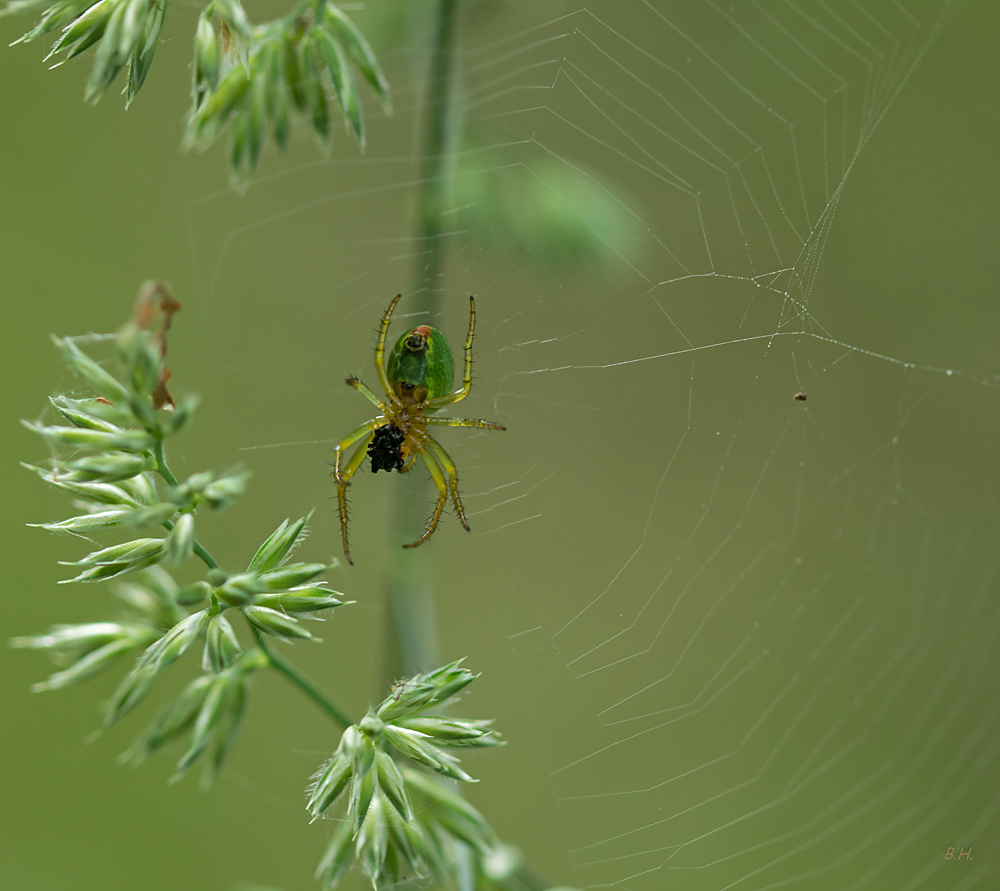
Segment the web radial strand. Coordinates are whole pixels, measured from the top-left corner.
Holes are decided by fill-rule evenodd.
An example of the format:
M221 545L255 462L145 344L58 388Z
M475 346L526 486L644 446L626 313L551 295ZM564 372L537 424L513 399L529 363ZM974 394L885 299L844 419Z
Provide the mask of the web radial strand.
M686 417L669 404L664 420L645 429L661 446L647 468L645 506L600 484L616 524L631 509L630 536L609 535L616 557L582 559L591 570L571 602L542 609L511 642L530 672L551 670L535 652L544 646L571 678L542 698L553 704L565 695L593 723L551 774L563 819L578 842L571 852L583 885L640 888L772 887L789 881L843 888L846 875L861 886L928 869L904 862L939 815L962 799L929 782L917 804L926 819L920 830L883 817L905 800L907 779L925 775L936 759L934 745L916 745L948 689L964 688L967 706L980 697L990 670L959 680L960 657L938 686L916 682L919 645L938 650L942 640L926 619L944 609L943 579L930 566L958 542L938 539L918 505L886 504L857 494L858 476L879 478L873 466L861 471L818 429L791 419L752 421L735 394L764 391L740 385L740 372L771 379L779 362L799 381L859 358L858 347L845 345L814 305L822 261L853 167L946 18L945 8L791 3L740 6L645 3L647 16L620 17L611 4L591 3L577 14L571 34L560 21L527 42L502 77L474 81L469 89L478 115L510 122L511 143L527 129L543 156L578 169L611 170L637 195L648 248L637 256L622 250L617 262L640 301L652 301L669 323L657 346L634 328L653 319L622 301L614 314L588 316L570 362L525 359L513 372L520 392L558 397L554 378L583 388L613 382L620 400L618 419L641 416L643 402L685 393ZM940 739L953 738L982 756L949 774L970 784L994 759L1000 713L966 728L956 707L936 726ZM947 369L936 368L902 386L918 402ZM884 355L868 368L872 381L915 364ZM839 455L807 472L792 468L824 443ZM895 709L904 723L893 733L878 734L880 716ZM890 551L911 544L911 565L892 568ZM543 99L529 108L523 102L532 74ZM924 712L900 705L905 690L916 691ZM879 445L872 443L862 463L881 464ZM538 175L537 154L524 156L526 176ZM633 421L629 441L641 449L646 438ZM995 627L976 642L981 654L994 641ZM896 426L906 426L910 406L898 409ZM995 534L981 543L995 556ZM990 590L988 564L980 588ZM684 477L698 466L698 484Z

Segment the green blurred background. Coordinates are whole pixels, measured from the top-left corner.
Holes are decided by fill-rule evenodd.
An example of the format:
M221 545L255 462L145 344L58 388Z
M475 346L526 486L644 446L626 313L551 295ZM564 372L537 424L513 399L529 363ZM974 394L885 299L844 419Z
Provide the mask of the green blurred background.
M924 5L882 18L882 43L827 38L815 27L830 8L860 30L853 4L766 4L737 27L714 5L611 3L468 3L462 11L459 95L468 140L459 183L494 177L519 234L518 189L546 182L612 243L596 258L569 255L537 233L520 245L489 208L461 204L451 236L441 326L460 344L470 292L477 295L476 384L461 413L506 423L504 435L453 430L440 437L459 464L472 535L448 515L426 547L434 575L442 654L483 672L463 710L496 718L509 746L469 757L472 800L537 869L565 885L657 888L991 888L995 882L1000 800L997 636L1000 511L997 475L1000 194L995 4ZM5 637L109 615L113 601L102 589L55 586L85 543L24 527L67 515L64 502L16 464L44 458L44 448L16 420L42 416L47 396L73 387L47 336L116 330L142 279L163 278L183 304L169 342L174 391L202 393L198 418L170 453L177 474L244 463L255 475L244 502L203 522L201 536L224 565L237 568L282 518L317 510L303 560L339 555L339 531L327 465L333 441L369 416L367 403L341 383L352 371L373 384L372 346L383 306L413 281L418 129L431 3L371 4L356 16L380 49L398 110L386 121L370 101L367 153L338 133L329 159L301 132L285 158L269 150L250 188L230 189L222 151L179 154L196 4L173 7L148 83L127 114L113 93L92 109L81 101L85 61L47 72L37 45L0 51L2 208L0 230L8 407L3 449ZM4 740L0 886L21 889L307 889L329 831L307 823L302 788L336 742L336 730L275 676L257 679L239 749L215 789L203 794L193 778L169 787L170 752L133 771L115 763L159 700L87 746L114 676L52 695L27 691L49 668L41 656L3 649ZM323 627L324 644L295 646L293 657L356 716L384 695L383 580L394 479L362 473L351 490L354 567L335 570L330 582L356 602ZM777 269L810 269L802 244L813 226L823 256L812 287ZM829 230L818 225L846 166L852 166ZM0 41L16 39L27 20L0 19ZM945 860L949 846L974 847L971 860ZM247 7L255 21L283 9L272 3ZM708 57L737 72L728 84Z

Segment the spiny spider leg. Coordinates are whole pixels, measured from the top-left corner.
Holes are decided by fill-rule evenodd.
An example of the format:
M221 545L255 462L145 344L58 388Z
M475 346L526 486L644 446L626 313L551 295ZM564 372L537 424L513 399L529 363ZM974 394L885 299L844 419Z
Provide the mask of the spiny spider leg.
M362 440L341 474L339 468L335 468L335 474L338 498L338 510L341 524L344 553L348 564L353 565L353 561L350 555L348 541L348 518L346 496L346 487L350 479L360 466L367 454L368 447L374 436L374 431ZM340 456L338 452L338 464Z
M456 513L466 531L470 531L464 512L463 506L458 491L458 474L456 466L444 448L427 434L425 445L444 470L448 477L448 483L452 496Z
M375 363L379 380L382 388L389 398L393 392L386 373L384 361L384 352L386 336L394 309L401 298L401 294L397 294L385 312L381 323L379 335L375 352Z
M445 396L426 400L425 404L427 408L432 410L464 399L471 392L472 372L472 346L476 319L474 298L470 295L470 323L467 338L464 345L464 370L462 387L450 394Z
M439 496L428 524L424 532L417 541L403 546L405 548L415 548L427 540L435 530L448 497L448 488L442 471L434 457L421 449L420 455L428 469L432 478L439 489Z
M346 378L346 384L362 393L368 400L379 408L385 413L388 414L389 409L376 395L370 388L359 379L354 377Z
M360 466L366 455L368 445L373 437L374 431L386 423L385 418L367 422L354 430L335 446L334 470L333 474L337 488L339 513L345 557L350 565L354 565L348 549L346 487L350 479ZM343 453L349 446L363 438L363 440L352 455L346 466L342 466Z
M432 425L452 427L466 427L483 428L499 430L506 430L505 426L479 419L445 418L428 417L424 419L425 424Z

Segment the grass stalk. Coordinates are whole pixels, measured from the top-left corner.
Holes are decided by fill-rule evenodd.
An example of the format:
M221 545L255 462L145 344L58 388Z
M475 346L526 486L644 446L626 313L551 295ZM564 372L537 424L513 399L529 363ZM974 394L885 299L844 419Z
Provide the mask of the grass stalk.
M426 546L406 551L401 546L418 538L426 521L430 495L428 482L415 474L399 479L392 508L392 547L387 574L387 610L385 679L389 681L432 668L439 663L434 603ZM447 163L452 97L452 69L457 17L455 0L440 0L437 10L424 121L422 189L419 204L419 236L413 306L419 318L432 320L439 314L445 251L441 236L447 189Z

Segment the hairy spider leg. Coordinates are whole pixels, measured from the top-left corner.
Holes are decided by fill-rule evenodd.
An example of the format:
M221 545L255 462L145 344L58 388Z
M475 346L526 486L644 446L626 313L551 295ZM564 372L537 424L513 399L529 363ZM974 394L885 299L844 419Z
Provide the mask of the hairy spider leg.
M341 478L341 464L343 452L349 447L363 437L371 433L390 422L388 418L382 418L368 421L353 430L334 447L335 458L334 465L334 478L339 482ZM355 462L353 454L350 463Z
M424 423L430 425L453 427L467 427L482 428L500 430L506 430L505 426L479 419L447 418L428 417L424 419Z
M414 548L426 541L434 532L438 524L442 512L448 498L448 487L443 473L433 455L420 448L419 453L429 471L431 476L438 488L439 495L430 519L424 532L417 541L403 546L405 548Z
M464 509L458 491L458 474L456 465L441 445L431 437L425 434L426 438L425 446L432 454L444 470L448 477L448 483L452 496L456 513L466 531L471 531L465 516Z
M337 488L338 506L345 557L349 564L353 565L348 546L348 519L346 497L346 487L350 479L362 464L368 446L374 435L374 431L389 422L386 418L367 422L354 430L335 446L334 477ZM342 467L342 459L344 451L359 439L363 440L353 453L346 465Z
M389 409L376 395L367 385L357 378L351 377L346 380L347 385L357 390L365 396L368 400L379 408L385 413L388 414Z
M397 294L385 312L381 323L380 330L375 352L375 363L379 380L388 398L392 397L393 391L387 376L384 361L384 348L392 314L402 294Z
M426 400L424 404L429 411L464 399L471 392L472 372L472 347L476 316L474 298L470 295L470 323L467 338L464 345L464 366L463 383L461 388L448 395Z
M348 517L346 495L346 488L350 479L359 468L367 454L367 449L374 436L374 430L365 436L342 471L339 466L342 453L338 451L335 463L335 480L337 488L339 517L341 525L344 553L348 564L353 565L353 561L349 553L348 536Z

